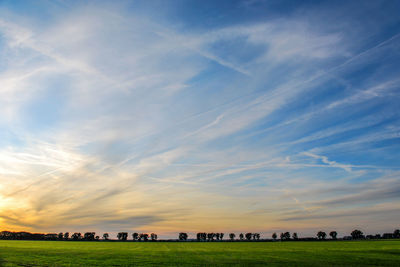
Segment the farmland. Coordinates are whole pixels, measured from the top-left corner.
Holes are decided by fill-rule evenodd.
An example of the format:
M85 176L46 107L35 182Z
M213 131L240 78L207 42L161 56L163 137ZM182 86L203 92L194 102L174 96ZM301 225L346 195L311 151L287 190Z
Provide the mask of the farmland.
M276 265L280 266L287 265L320 266L358 266L367 265L400 266L400 241L392 240L360 241L293 242L160 242L112 242L34 241L0 240L0 266L7 266L105 266L109 265L116 266L145 265L153 266L158 265L227 265L247 266L262 265Z

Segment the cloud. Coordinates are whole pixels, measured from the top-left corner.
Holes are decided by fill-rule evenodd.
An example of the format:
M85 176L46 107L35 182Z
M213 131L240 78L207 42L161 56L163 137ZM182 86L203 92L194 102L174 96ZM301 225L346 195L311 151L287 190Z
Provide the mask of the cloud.
M352 105L374 98L386 96L390 95L390 91L398 88L400 84L400 80L398 79L394 79L396 80L390 80L386 82L385 82L364 90L344 99L339 100L330 104L327 108L330 109L339 107L343 105Z
M348 172L352 172L352 167L351 165L343 164L338 163L334 161L330 161L326 156L321 156L308 152L303 152L304 155L317 159L320 159L322 162L326 164L334 167L341 168Z
M328 200L319 202L320 205L328 206L339 205L353 204L373 201L374 202L385 200L395 199L399 197L400 190L400 186L398 184L396 180L389 185L381 186L383 185L377 186L379 188L374 189L370 189L359 193L355 192L349 196L346 196Z
M298 221L305 220L309 221L317 219L328 220L339 218L343 218L345 219L349 217L356 217L357 219L361 217L370 217L371 215L376 216L381 216L388 213L396 213L400 210L397 208L392 208L373 207L371 208L360 208L351 210L335 212L330 212L328 213L319 211L319 214L310 214L290 216L290 217L284 219L284 221Z

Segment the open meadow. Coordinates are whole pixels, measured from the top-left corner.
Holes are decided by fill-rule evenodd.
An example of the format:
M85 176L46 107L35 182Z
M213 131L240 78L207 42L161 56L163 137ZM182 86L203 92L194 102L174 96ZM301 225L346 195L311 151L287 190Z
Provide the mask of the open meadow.
M194 242L87 242L61 241L12 241L0 240L0 266L120 266L143 265L155 266L160 265L179 266L208 265L244 266L267 265L326 266L363 266L367 265L388 266L400 266L400 241L393 240L361 241L294 242L206 242L202 243Z

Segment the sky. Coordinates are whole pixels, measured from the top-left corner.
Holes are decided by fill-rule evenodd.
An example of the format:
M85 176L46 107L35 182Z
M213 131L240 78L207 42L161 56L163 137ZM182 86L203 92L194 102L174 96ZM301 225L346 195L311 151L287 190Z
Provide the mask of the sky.
M43 232L90 231L116 233L120 231L158 233L160 238L175 238L181 230L193 237L195 232L260 232L263 238L269 238L273 232L297 232L299 236L314 236L320 230L327 231L336 230L341 237L358 228L366 234L392 232L400 225L400 1L264 1L260 0L226 1L175 0L135 1L34 1L0 0L0 230Z

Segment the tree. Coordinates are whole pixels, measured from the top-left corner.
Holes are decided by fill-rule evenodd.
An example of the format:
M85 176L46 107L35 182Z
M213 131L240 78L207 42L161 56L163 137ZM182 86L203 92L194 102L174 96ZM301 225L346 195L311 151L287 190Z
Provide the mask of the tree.
M188 234L186 233L181 232L180 234L179 232L179 240L182 241L186 241L188 237Z
M128 237L128 233L127 232L123 232L122 235L122 240L125 241L126 241Z
M355 231L354 229L351 233L352 238L355 239L360 239L364 237L363 232L357 229Z
M61 240L63 240L63 236L64 236L62 232L61 231L58 235L58 239Z
M214 241L215 233L207 233L207 240L210 241Z
M64 239L67 240L69 239L69 232L65 232L67 233L64 233Z
M152 232L150 236L152 241L156 241L157 239L157 234L153 233Z
M119 232L117 235L118 240L122 241L126 241L128 236L128 233L126 232Z
M0 239L7 240L15 239L14 238L14 233L9 231L4 231L0 232Z
M235 234L234 233L230 233L229 236L231 241L233 241L235 238Z
M97 236L95 237L96 241L99 241L100 238L101 237Z
M139 236L139 240L148 241L149 235L146 233L141 233Z
M290 240L290 232L284 232L286 233L281 233L280 236L281 240Z
M220 233L220 240L222 240L224 236L224 233Z
M86 232L84 235L84 240L91 241L95 240L95 232Z
M252 233L246 233L246 235L245 236L248 241L250 241L252 237Z
M75 241L82 239L81 238L81 233L75 233L70 237Z
M244 237L243 233L240 233L239 238L240 240L244 240Z
M205 233L197 233L197 235L196 236L198 241L206 241L207 237L207 234Z
M319 231L317 234L318 239L323 240L325 240L326 236L326 233L322 231Z
M139 238L139 234L135 232L135 233L132 234L132 237L134 241L137 241Z
M290 240L290 235L291 237L290 232L285 232L284 235L286 240Z
M292 237L294 240L298 240L298 236L296 232L295 231L292 235Z
M336 231L332 231L328 234L330 235L332 239L337 239L337 232Z
M253 240L259 240L260 238L260 234L258 233L252 233Z
M202 237L204 241L207 241L207 233L202 233Z
M103 235L103 239L106 240L110 239L109 238L109 234L108 233L104 233Z
M396 229L393 234L394 238L400 238L400 229Z
M197 234L196 236L198 241L206 241L207 239L207 233L197 233Z
M277 234L274 232L272 235L273 240L276 240L277 238Z

